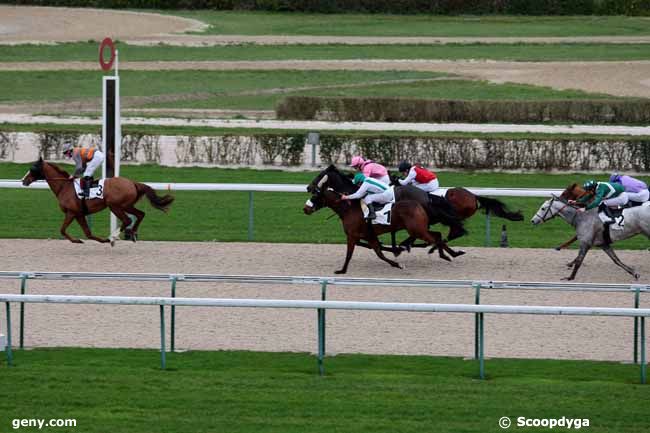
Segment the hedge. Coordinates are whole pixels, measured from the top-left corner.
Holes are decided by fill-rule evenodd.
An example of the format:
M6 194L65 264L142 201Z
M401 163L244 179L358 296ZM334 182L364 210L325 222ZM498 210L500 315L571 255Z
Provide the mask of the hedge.
M641 138L609 139L554 138L550 139L458 138L440 138L414 135L394 136L367 136L320 134L320 164L348 165L354 155L362 155L392 168L404 159L437 169L559 171L602 171L650 172L650 140ZM272 133L259 136L230 135L198 137L127 134L122 139L122 162L178 166L187 165L233 167L249 166L270 167L285 166L311 168L310 154L312 149L306 146L306 134ZM38 134L4 132L0 133L0 161L13 162L20 147L23 152L32 146L33 160L42 155L45 159L62 160L62 143L71 140L80 144L98 144L100 139L98 135L51 131ZM31 146L26 142L31 134Z
M183 9L252 10L282 12L337 13L354 12L358 13L427 14L452 15L463 14L555 15L650 15L650 0L0 0L0 4L108 8Z
M477 123L496 122L519 123L544 123L639 124L646 125L650 123L650 99L628 100L562 100L540 101L485 101L445 100L390 98L350 98L291 96L282 100L275 109L278 119L307 120L400 122L462 122Z

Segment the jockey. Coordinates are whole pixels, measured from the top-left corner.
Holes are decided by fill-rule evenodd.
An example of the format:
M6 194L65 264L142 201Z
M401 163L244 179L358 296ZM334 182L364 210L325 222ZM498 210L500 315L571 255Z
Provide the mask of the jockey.
M93 172L104 162L104 154L98 149L94 147L74 147L70 141L63 145L63 155L68 158L72 158L75 163L75 172L68 178L72 180L76 177L79 177L83 172L83 177L80 181L80 185L82 189L81 197L85 198L89 197L89 192L93 179Z
M598 207L601 203L608 207L613 207L624 206L628 201L628 196L621 184L617 183L601 182L597 182L593 180L589 180L584 183L583 187L587 192L591 192L593 194L587 194L576 201L579 203L586 203L590 200L592 201L586 206L586 210L592 209Z
M354 156L351 161L350 167L355 168L365 175L366 177L370 177L379 180L387 185L390 185L390 180L387 169L383 165L376 163L371 160L365 160L360 156Z
M409 161L403 161L399 164L398 169L405 176L405 179L400 179L399 182L402 185L412 184L418 188L423 190L428 193L432 193L439 188L439 182L435 173L423 168L420 164L411 165Z
M642 203L648 201L650 198L650 192L646 183L632 177L615 173L610 176L610 182L621 184L624 188L630 201Z
M360 184L360 188L355 193L348 195L344 195L340 198L344 200L363 199L360 201L364 215L368 209L368 215L367 219L371 220L376 217L375 211L372 205L374 203L382 204L394 201L394 189L387 184L376 179L364 176L362 173L357 173L354 178L353 182L358 185Z

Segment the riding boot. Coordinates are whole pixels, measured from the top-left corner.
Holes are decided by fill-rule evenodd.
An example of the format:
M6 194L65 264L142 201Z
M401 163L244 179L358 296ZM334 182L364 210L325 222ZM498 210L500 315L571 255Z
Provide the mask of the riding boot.
M368 206L369 211L367 220L374 220L376 217L375 209L374 207L374 203L370 203Z
M90 189L93 179L93 177L89 176L84 176L83 178L82 187L83 189L82 196L86 198L89 198L89 193Z

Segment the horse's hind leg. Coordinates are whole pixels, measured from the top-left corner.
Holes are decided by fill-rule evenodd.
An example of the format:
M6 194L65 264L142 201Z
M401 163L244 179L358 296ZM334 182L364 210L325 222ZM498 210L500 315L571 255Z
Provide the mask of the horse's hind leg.
M430 244L432 243L436 246L430 249L429 253L431 253L437 249L439 253L439 257L444 260L451 261L451 259L444 252L449 248L445 248L445 243L442 239L442 234L439 232L426 231L429 236L429 239L421 238Z
M66 212L64 220L62 225L60 229L60 232L65 238L74 243L82 243L84 242L80 239L72 238L71 236L67 234L66 230L67 228L75 218L75 214L68 212Z
M124 232L128 229L127 228L131 223L131 221L124 209L112 206L111 205L110 209L112 213L116 215L116 217L122 221L122 225L120 229L120 231Z
M136 217L136 221L134 225L131 230L132 232L131 236L134 242L137 240L137 233L139 226L144 218L145 214L146 213L138 209L133 206L131 206L127 208L126 207L125 211L135 216Z
M110 242L110 240L106 238L101 238L93 235L87 223L85 216L81 215L76 215L75 218L82 229L85 235L88 239L94 240L101 243L105 243Z
M393 267L398 267L396 268L402 269L402 266L400 264L385 257L381 249L381 245L378 239L376 237L373 239L368 241L369 244L373 249L378 257L382 260L388 263Z
M615 253L611 246L603 247L602 248L611 259L617 265L633 276L635 279L639 279L640 275L632 268L624 264L618 257Z

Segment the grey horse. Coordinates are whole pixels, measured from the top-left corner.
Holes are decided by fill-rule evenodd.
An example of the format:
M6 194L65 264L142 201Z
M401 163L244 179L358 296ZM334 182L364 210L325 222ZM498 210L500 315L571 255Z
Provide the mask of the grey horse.
M544 202L531 220L532 224L537 225L549 220L558 215L575 228L577 238L581 244L578 256L566 266L574 268L567 280L573 280L587 253L592 246L601 247L613 261L636 279L640 276L634 269L624 264L615 253L611 246L604 241L604 224L599 218L597 208L585 211L581 208L577 208L557 196L553 196L552 198ZM609 230L612 243L642 233L650 239L650 206L640 206L624 209L624 227L620 230Z

